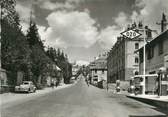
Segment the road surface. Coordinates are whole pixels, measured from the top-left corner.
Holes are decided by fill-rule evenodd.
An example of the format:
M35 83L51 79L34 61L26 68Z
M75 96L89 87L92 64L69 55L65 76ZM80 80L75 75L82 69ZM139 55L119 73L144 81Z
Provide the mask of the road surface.
M119 94L114 94L107 92L103 89L99 89L91 85L88 87L83 78L78 83L68 88L63 89L49 93L45 95L27 100L21 100L6 104L7 105L2 105L2 112L1 117L166 117L164 114L156 110L156 108L139 102L128 98L123 95Z

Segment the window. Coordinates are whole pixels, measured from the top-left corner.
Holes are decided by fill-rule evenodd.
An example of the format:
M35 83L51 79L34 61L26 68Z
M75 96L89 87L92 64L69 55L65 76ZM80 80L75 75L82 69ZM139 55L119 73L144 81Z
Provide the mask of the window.
M147 58L150 59L154 57L154 47L149 47L147 55Z
M102 70L102 74L104 74L104 70Z
M149 29L147 29L146 32L146 34L148 38L152 38L152 31Z
M1 80L1 85L4 85L5 83L5 81L3 80Z
M27 82L22 83L25 85L30 84Z
M151 50L151 58L155 57L154 56L154 47L152 45Z
M137 71L135 71L134 75L138 75L140 73Z
M139 49L139 43L135 43L135 49Z
M149 74L156 74L156 71L151 71L153 72L149 72Z
M97 74L97 70L95 70L96 75Z
M139 58L137 57L135 57L135 63L139 63Z
M163 53L163 41L161 41L160 43L159 41L158 50L159 55Z
M141 50L139 54L140 59L140 63L144 62L143 61L143 50Z

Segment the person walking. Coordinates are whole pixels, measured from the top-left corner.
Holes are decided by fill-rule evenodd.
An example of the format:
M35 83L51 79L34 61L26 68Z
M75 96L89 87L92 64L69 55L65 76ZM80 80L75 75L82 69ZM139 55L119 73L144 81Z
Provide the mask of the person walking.
M54 88L54 81L52 79L51 86L53 90Z
M107 81L107 87L106 85L107 91L108 93L109 88L108 83Z
M89 83L87 78L85 78L85 81L89 88Z
M89 88L89 81L87 79L87 84Z
M53 90L54 88L54 83L52 81L51 86Z

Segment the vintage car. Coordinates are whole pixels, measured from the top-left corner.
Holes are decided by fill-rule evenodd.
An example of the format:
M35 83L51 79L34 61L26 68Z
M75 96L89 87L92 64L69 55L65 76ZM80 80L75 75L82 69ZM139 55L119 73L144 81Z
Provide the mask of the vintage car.
M36 92L36 88L32 81L22 81L24 82L20 85L19 86L15 86L15 92L25 92L29 93L32 92Z

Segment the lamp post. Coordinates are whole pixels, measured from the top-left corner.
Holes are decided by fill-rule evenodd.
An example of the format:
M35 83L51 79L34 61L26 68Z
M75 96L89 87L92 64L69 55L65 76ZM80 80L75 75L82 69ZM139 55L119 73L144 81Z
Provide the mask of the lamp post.
M143 85L142 90L142 95L145 95L145 91L146 89L145 85L146 83L145 79L146 71L145 72L146 68L146 60L145 62L146 56L146 28L145 27L140 30L143 31L143 76L142 87Z
M142 94L145 95L145 89L146 91L145 84L145 78L146 70L145 72L146 66L146 60L145 62L146 54L146 39L145 41L146 37L145 33L146 29L144 27L143 33L144 31L144 35L143 39L144 37L144 42L143 55L144 62L143 67L143 78L144 76L143 81Z
M146 31L148 31L148 28L144 27L144 28L138 30L144 31L143 32L144 36L143 34L143 44L144 42L143 46L144 44L143 49L143 79L142 83L143 87L142 90L142 94L145 95L145 91L146 89L145 85L146 83L145 79L146 71L146 59L145 61L146 57L146 45L147 41L146 43L146 38L148 38L146 34ZM150 30L153 32L158 32L155 30Z

